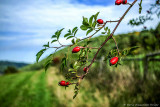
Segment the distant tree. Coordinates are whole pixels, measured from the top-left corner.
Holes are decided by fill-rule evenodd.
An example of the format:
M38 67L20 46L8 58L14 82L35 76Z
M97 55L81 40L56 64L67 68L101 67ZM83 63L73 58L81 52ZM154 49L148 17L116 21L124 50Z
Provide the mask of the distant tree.
M12 66L8 66L4 71L4 74L7 74L16 73L20 72L18 69Z

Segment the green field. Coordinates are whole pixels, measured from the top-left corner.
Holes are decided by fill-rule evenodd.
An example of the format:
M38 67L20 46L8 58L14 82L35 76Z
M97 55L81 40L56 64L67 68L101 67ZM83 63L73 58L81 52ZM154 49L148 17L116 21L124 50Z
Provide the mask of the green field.
M110 72L104 72L100 76L99 73L95 70L88 75L81 84L80 92L77 97L73 100L74 90L74 85L69 86L65 91L65 88L58 85L58 81L65 80L64 78L56 67L50 67L47 73L45 74L44 70L23 72L15 74L11 74L0 76L0 107L121 107L125 104L136 104L136 103L140 104L147 103L147 104L154 103L158 104L160 92L159 90L160 86L159 82L160 82L159 76L152 73L146 81L142 81L142 79L138 72L136 72L134 68L129 68L128 66L122 65L117 68L113 68Z
M87 79L82 85L82 90L81 88L80 93L77 98L73 100L72 98L74 94L74 86L71 86L65 90L65 88L63 87L57 86L59 81L65 79L59 74L58 73L58 69L51 67L47 73L46 74L41 70L42 71L29 72L25 72L17 74L13 74L2 76L0 76L0 107L66 107L73 107L77 106L81 107L88 106L96 107L99 105L104 106L108 105L107 97L103 97L98 90L89 89L88 87L90 87L88 81L87 83ZM84 89L84 86L88 86L86 87Z

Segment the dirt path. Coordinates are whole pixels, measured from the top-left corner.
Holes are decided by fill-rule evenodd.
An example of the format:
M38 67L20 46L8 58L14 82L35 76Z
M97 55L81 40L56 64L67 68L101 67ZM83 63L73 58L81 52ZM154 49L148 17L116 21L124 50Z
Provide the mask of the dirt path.
M65 88L58 85L58 82L62 80L65 80L65 78L61 75L58 74L60 73L58 69L54 67L52 67L48 70L47 75L48 86L52 89L51 91L53 92L64 107L66 106L67 107L82 107L80 106L85 107L83 106L91 107L95 107L99 105L99 106L103 107L107 107L108 103L108 99L105 97L106 98L102 98L100 92L98 90L94 90L94 92L91 91L90 87L91 87L87 80L84 81L81 85L81 89L77 97L73 100L74 90L74 84L73 86L69 86L65 91ZM94 101L92 97L94 97L95 101ZM105 103L104 101L105 99Z

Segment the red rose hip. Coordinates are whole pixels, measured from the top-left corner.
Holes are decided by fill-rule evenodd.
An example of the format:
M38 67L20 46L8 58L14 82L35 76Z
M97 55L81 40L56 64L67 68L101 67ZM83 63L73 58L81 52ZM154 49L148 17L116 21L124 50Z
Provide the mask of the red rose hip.
M110 65L113 65L117 63L118 61L118 57L114 57L110 59Z
M70 83L68 82L66 82L66 86L70 85Z
M62 80L62 81L59 82L59 85L64 86L66 85L66 82Z
M127 2L127 0L121 0L122 5L123 4L126 4Z
M103 20L102 19L98 19L97 22L97 23L102 24L103 24Z
M116 0L115 3L115 5L119 5L123 2L120 2L123 0Z
M89 67L84 67L83 71L86 72L87 72L88 68Z
M75 47L74 49L73 47L72 53L76 53L80 51L80 47Z

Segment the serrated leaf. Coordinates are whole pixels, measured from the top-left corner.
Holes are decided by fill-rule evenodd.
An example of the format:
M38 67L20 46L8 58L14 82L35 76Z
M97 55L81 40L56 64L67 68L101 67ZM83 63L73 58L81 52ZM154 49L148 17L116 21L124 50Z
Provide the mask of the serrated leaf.
M97 12L94 16L95 21L96 21L99 14L99 12Z
M92 27L94 27L94 29L97 23L96 19L93 23Z
M101 34L105 34L107 32L101 32Z
M43 47L48 47L48 45L43 45Z
M74 44L75 44L75 42L73 38L71 42Z
M94 17L94 15L92 15L89 20L89 25L92 26L92 22Z
M52 40L51 43L58 41L56 40Z
M65 56L63 59L62 57L61 64L61 68L60 66L61 70L62 72L64 68L66 65L67 67L67 61L65 60L67 60Z
M46 61L44 65L45 67L45 72L46 72L50 64L51 60L52 59L50 59Z
M104 28L105 31L109 30L108 29L108 27Z
M64 57L61 62L62 62L62 65L63 63L66 67L66 58Z
M108 29L107 35L110 35L110 29Z
M87 30L88 28L88 26L82 25L80 26L81 30Z
M66 37L72 34L70 33L68 33L63 36Z
M75 32L74 31L74 36L75 36L78 30L77 28Z
M79 27L75 27L74 29L73 27L72 33L74 33L78 28Z
M89 29L86 33L86 37L91 31L92 33L93 29Z
M57 38L58 31L58 29L55 33L55 34Z
M39 59L44 52L45 51L47 50L45 49L43 49L39 51L36 55L36 61L38 64Z
M69 36L67 39L73 38L75 36Z
M89 26L87 25L89 25L88 20L88 18L83 17L83 23L82 21L83 25Z
M54 35L50 38L58 38L56 37L58 36Z
M59 30L57 34L57 41L59 38L61 33L64 28L63 28Z
M68 32L71 34L71 30L69 28Z
M44 47L49 47L49 42L45 45L42 46Z

